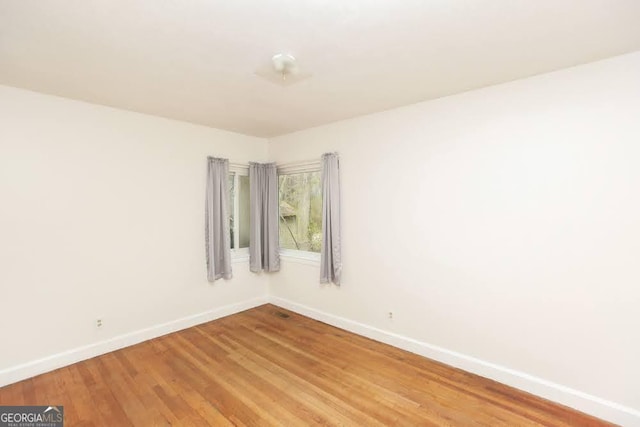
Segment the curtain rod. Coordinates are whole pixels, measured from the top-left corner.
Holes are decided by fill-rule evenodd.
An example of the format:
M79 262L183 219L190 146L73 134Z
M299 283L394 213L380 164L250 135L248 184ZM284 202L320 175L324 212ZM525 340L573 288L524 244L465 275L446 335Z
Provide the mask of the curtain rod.
M319 164L321 163L321 158L316 160L311 160L298 162L276 163L276 167L280 168L293 167L300 167ZM230 161L229 166L233 167L244 168L249 168L249 162L245 163L231 162Z
M247 168L249 167L248 163L244 163L230 162L229 165L230 167L243 168Z
M321 163L321 159L316 159L318 160L309 160L305 161L293 162L282 163L280 164L276 163L276 166L282 168L286 167L301 166L313 165Z

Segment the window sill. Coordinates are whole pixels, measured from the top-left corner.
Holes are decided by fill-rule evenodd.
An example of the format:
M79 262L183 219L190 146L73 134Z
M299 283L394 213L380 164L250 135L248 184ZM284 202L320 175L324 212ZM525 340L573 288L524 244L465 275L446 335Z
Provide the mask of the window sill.
M287 249L280 249L280 257L285 260L301 264L316 266L320 266L320 253Z
M247 248L242 248L238 249L232 249L231 252L231 262L232 264L249 262L249 249Z
M320 266L320 254L318 253L285 249L280 251L280 257L288 262L292 262L300 264L316 266ZM235 253L232 252L231 257L231 264L247 263L251 260L248 251L247 252Z

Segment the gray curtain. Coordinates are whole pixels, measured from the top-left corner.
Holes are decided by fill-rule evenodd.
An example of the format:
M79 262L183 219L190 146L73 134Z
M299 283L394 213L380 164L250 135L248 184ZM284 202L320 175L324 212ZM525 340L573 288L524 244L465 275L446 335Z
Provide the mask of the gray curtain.
M212 282L220 278L228 279L232 278L230 247L229 191L228 185L229 163L227 159L208 157L208 170L206 188L205 227L207 274L208 281Z
M279 248L279 231L278 216L279 212L278 187L278 179L275 163L262 164L256 163L249 164L250 191L250 271L257 272L263 270L269 272L279 271L280 267Z
M340 197L339 159L337 153L327 153L322 156L322 193L323 197L322 216L322 239L320 273L320 283L333 283L340 286L342 268L341 247Z

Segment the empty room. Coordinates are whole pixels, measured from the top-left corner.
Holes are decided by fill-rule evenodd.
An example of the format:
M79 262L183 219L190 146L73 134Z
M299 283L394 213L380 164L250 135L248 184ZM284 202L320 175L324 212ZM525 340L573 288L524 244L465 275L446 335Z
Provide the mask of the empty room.
M236 0L0 0L0 427L123 426L640 426L640 1L634 0L352 0Z

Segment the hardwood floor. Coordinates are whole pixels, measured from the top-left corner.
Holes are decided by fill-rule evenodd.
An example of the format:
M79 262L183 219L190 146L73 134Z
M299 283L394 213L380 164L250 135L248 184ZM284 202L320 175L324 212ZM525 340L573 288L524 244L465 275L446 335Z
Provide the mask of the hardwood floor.
M361 426L600 426L611 425L594 418L497 383L347 332L270 305L260 307L120 350L14 384L0 388L0 405L64 405L66 426L222 426L283 425L287 426L328 425Z

